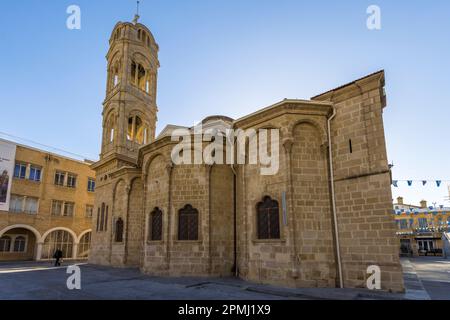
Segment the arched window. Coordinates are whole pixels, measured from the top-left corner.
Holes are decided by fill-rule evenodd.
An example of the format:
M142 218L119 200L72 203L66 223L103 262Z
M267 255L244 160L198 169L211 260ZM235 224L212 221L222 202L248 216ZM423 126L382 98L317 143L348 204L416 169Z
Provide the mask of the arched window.
M139 144L143 144L147 143L147 130L143 122L139 116L133 116L128 118L127 139L127 140L132 141L133 141Z
M116 122L115 115L113 114L109 116L106 122L106 131L107 135L106 139L106 143L111 143L114 141L114 137Z
M124 224L122 218L119 217L116 221L115 226L115 241L118 242L123 242L123 238Z
M141 31L139 28L138 33L138 39L141 39Z
M131 67L131 83L135 85L142 90L145 90L145 85L146 71L144 67L140 64L133 61L132 60Z
M0 252L9 252L10 250L11 242L11 238L8 236L2 236L0 239Z
M97 232L101 230L99 229L100 219L100 207L98 207L97 217L96 226L96 230Z
M107 204L106 209L105 220L104 227L104 231L107 231L108 221L108 213L109 207Z
M179 210L179 215L178 238L180 240L198 240L198 210L194 208L188 203L185 207Z
M110 73L109 77L110 81L109 90L111 90L113 89L119 84L120 80L119 74L120 66L121 63L120 60L116 60L118 61L112 62L112 65L110 69Z
M19 236L15 238L14 243L14 252L23 252L25 251L26 239L24 236Z
M137 83L138 88L144 91L145 91L146 72L145 68L142 65L138 64L138 68Z
M78 258L86 258L89 256L91 240L91 232L88 232L84 234L80 240L78 248Z
M132 84L137 85L136 78L137 80L137 74L138 66L136 62L132 61L131 66L131 79L130 79Z
M129 117L128 119L127 136L127 140L132 141L133 139L133 117Z
M135 121L135 137L136 137L135 141L140 144L142 144L144 140L144 129L142 121L138 116L136 116Z
M113 81L113 88L115 88L119 83L119 70L115 69L114 68Z
M55 230L48 235L45 240L43 245L42 252L42 259L52 259L54 254L57 249L61 250L63 253L63 258L72 258L74 240L72 236L68 231L62 230Z
M104 227L105 219L105 203L102 203L101 210L101 215L99 231L103 231Z
M279 206L277 200L272 200L269 196L265 196L262 201L258 203L257 208L257 219L258 235L258 239L280 239L279 211Z
M149 230L150 234L149 235L149 240L155 241L162 240L162 211L157 207L151 212L150 217L150 223Z
M147 137L148 135L147 128L144 127L143 132L143 144L147 144Z

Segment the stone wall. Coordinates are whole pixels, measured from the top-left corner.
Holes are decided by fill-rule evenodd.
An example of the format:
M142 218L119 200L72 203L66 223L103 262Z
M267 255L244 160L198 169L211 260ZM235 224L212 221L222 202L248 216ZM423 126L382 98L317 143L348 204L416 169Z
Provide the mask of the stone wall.
M285 155L281 151L278 172L274 175L261 175L261 166L250 164L238 166L237 177L238 185L237 189L239 193L238 200L238 230L239 274L246 279L260 282L285 283L292 269L292 257L291 250L293 247L292 237L289 229L289 224L285 224L282 211L282 193L287 191L287 178ZM262 201L265 196L269 196L273 200L277 201L279 206L279 213L280 239L258 239L257 232L257 204ZM271 143L261 144L261 147L271 151ZM252 156L248 154L247 159Z
M380 72L367 77L341 88L315 98L319 100L329 100L334 102L336 112L336 116L332 123L331 133L335 174L336 201L338 225L343 268L344 287L366 287L367 271L367 266L374 265L380 266L381 272L382 288L397 291L403 290L402 270L399 261L399 246L395 234L396 230L394 220L392 216L392 200L390 174L385 143L382 114L386 101L384 94L384 73Z
M297 259L299 264L300 276L297 282L298 286L317 287L334 286L336 273L334 261L334 252L331 209L330 204L329 179L326 148L322 145L322 137L318 128L309 123L300 123L295 126L292 134L293 138L293 144L291 154L291 165L294 206L295 240L298 251Z
M231 276L234 264L234 232L233 177L234 175L230 167L226 165L213 165L210 170L210 218L209 234L210 240L210 274L220 276Z
M170 243L169 247L170 253L170 273L173 275L206 275L209 271L209 223L208 219L209 213L209 196L208 192L209 188L209 179L208 174L209 168L205 165L181 165L173 167L172 172L171 199L172 197L171 214L172 218L170 228ZM198 240L187 241L185 240L178 240L178 228L179 210L183 208L186 204L190 204L194 208L198 210Z
M108 206L113 203L113 193L114 183L108 181L105 183L98 183L96 189L95 195L96 195L95 199L94 214L92 228L92 238L91 253L88 261L93 264L104 265L111 265L111 247L112 223L107 225L105 231L99 230L101 207L103 203ZM110 217L114 215L109 211L109 221L114 221Z
M167 274L168 266L168 248L167 248L169 229L169 180L169 174L168 161L160 154L158 154L151 159L146 171L147 175L146 206L146 239L144 239L145 245L145 254L143 266L143 270L151 274ZM151 241L151 213L156 207L162 211L162 240Z
M134 178L131 183L128 206L128 215L125 221L126 227L125 239L126 253L126 260L125 262L127 266L139 267L141 264L141 259L143 239L144 229L145 228L144 221L145 221L143 209L143 198L144 188L141 178Z
M112 231L116 231L115 225L120 217L124 224L122 239L123 241L128 231L126 220L127 222L128 210L128 192L127 183L124 179L120 179L117 181L115 181L114 197L112 209ZM125 265L125 241L120 242L116 241L116 235L112 233L111 240L111 246L110 259L112 265L117 265L121 266Z

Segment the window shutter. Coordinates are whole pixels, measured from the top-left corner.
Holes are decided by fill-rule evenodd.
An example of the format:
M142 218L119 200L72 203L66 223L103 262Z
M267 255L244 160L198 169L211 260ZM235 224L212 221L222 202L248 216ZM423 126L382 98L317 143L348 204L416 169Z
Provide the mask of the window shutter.
M162 211L157 208L155 208L151 214L151 240L162 240Z
M258 239L280 239L279 209L278 203L276 200L272 200L269 196L265 196L262 201L258 203L257 208L257 227Z
M198 240L198 210L192 207L191 205L187 204L184 208L179 210L179 240Z

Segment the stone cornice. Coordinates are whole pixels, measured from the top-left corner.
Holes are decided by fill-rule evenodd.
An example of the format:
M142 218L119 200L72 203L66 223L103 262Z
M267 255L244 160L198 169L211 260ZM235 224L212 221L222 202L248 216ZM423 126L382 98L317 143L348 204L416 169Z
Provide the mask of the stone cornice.
M111 92L109 92L107 96L103 102L103 106L104 106L110 102L118 95L121 93L123 93L122 97L126 97L128 95L133 97L145 104L150 104L151 106L155 105L153 97L147 93L146 93L141 90L131 86L127 87L129 88L124 88L123 85L119 85L116 89L115 87ZM131 100L125 99L119 99L115 101L121 101L126 102Z
M171 140L171 136L165 136L152 142L139 148L138 153L138 160L137 162L138 166L142 167L142 163L144 155L153 152L166 146L169 145L178 143L177 141L173 141Z
M360 95L365 92L379 88L383 88L385 83L384 82L385 77L384 70L379 71L359 79L316 96L312 97L311 100L318 101L327 101L340 102L358 95Z
M142 173L141 168L123 166L114 171L109 174L110 178L116 178L116 177L128 174L129 175L141 175Z
M255 126L260 123L262 123L285 114L296 114L311 115L328 116L332 111L333 104L329 102L325 102L302 100L287 100L287 99L278 103L241 118L233 122L233 128L246 128Z
M135 159L131 158L121 154L116 153L112 153L112 154L92 164L90 167L93 170L97 170L102 167L112 162L113 161L118 160L126 162L133 166L136 166L137 164Z

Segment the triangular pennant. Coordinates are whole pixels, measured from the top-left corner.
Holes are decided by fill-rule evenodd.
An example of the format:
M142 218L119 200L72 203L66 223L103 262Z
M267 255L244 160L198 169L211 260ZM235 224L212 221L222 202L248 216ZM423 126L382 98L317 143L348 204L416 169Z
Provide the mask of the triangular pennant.
M413 182L412 180L408 180L407 182L409 187L410 186L411 186Z
M425 186L427 182L428 181L424 180L422 182L423 186Z
M393 182L392 183L394 187L398 187L398 181L397 180L393 180Z
M437 187L441 187L440 186L442 182L441 180L438 180L436 181Z

